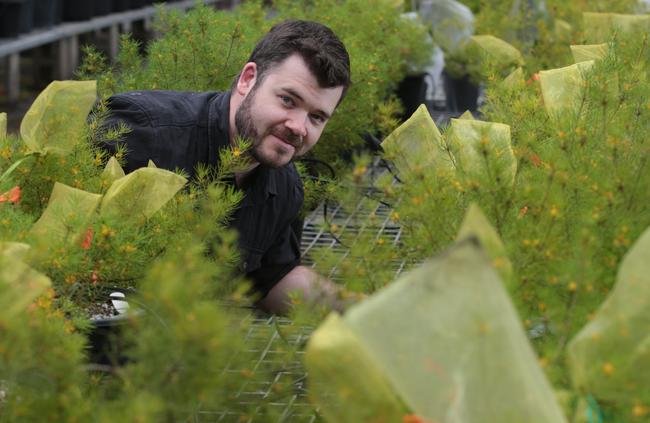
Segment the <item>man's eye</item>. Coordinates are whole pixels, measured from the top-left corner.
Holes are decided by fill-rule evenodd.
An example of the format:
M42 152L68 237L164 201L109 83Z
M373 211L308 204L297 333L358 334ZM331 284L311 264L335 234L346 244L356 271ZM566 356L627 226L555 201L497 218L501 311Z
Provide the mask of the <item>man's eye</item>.
M293 106L294 104L294 102L292 98L288 96L282 95L279 96L283 104L287 106Z
M311 117L312 121L313 121L318 124L322 124L325 122L325 118L323 116L316 114L312 114Z

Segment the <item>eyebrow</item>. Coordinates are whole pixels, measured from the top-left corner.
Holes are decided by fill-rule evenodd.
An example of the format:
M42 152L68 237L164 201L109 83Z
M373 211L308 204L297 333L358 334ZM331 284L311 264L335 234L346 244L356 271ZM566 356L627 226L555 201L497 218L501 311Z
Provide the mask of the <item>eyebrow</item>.
M301 95L293 89L291 88L283 88L286 92L295 97L302 102L305 103L305 101ZM316 111L319 115L320 114L329 120L332 117L328 113L320 109Z

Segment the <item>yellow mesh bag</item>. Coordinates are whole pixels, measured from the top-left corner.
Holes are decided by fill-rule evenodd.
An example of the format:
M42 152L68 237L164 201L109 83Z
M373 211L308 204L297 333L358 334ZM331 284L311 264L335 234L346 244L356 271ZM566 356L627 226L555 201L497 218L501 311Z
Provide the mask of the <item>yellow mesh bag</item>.
M441 134L431 117L425 105L421 105L408 120L393 131L382 143L382 147L386 153L386 157L393 161L398 170L403 171L413 170L417 167L434 166L442 174L453 172L453 163L448 152L444 146Z
M472 113L468 110L465 111L465 112L458 117L458 119L475 120L475 119Z
M579 45L571 45L570 47L575 63L583 62L588 61L595 61L605 58L609 50L609 46L606 42L601 44Z
M613 31L619 31L624 34L636 34L641 37L650 30L650 15L636 15L626 14L604 13L585 12L583 15L583 22L586 42L589 44L596 44L610 41Z
M458 240L474 236L478 239L488 254L494 267L497 271L508 288L510 288L513 280L513 269L502 241L495 229L481 210L476 204L471 204L466 213L457 237Z
M590 393L600 400L628 403L634 403L636 398L643 398L647 400L650 395L650 262L650 228L648 228L624 257L617 274L616 283L606 299L588 323L570 342L567 350L568 362L574 386L583 393Z
M88 225L101 200L101 195L84 191L56 182L53 189L46 208L41 216L31 229L32 236L49 243L70 242L75 242Z
M523 68L519 67L512 72L501 82L501 86L507 89L518 89L522 88L525 83Z
M9 289L2 289L4 311L9 316L25 312L28 306L33 303L35 299L51 287L51 282L49 278L35 270L20 260L17 260L13 257L0 254L0 284L4 284L9 285Z
M466 174L472 177L483 179L498 176L500 180L509 185L513 185L517 167L517 162L512 148L510 130L508 125L497 123L463 119L451 119L451 125L448 140L449 147L456 161L457 168L461 169ZM487 151L487 156L483 153Z
M475 45L483 56L491 63L497 66L498 69L506 69L523 65L524 61L520 51L512 45L501 39L491 35L475 35L471 37L471 44Z
M3 112L4 113L0 113L0 139L2 139L6 138L7 134L7 114Z
M31 151L44 153L51 152L62 154L68 153L82 138L87 117L96 99L96 81L54 81L43 91L39 95L29 109L21 123L20 130L21 137Z
M385 378L381 369L368 354L356 335L351 331L337 313L331 313L312 335L305 353L305 365L311 381L315 382L310 385L310 400L318 405L326 421L339 423L390 422L400 422L408 410Z
M108 161L101 175L103 179L110 183L112 183L118 179L125 176L125 172L124 171L115 157L111 157Z
M573 36L573 29L572 25L565 21L561 19L555 19L554 24L554 34L556 38L561 41L566 41L570 40Z
M455 245L448 251L407 274L363 302L350 308L343 319L348 336L356 336L373 367L381 370L395 392L414 414L428 420L449 423L559 423L566 422L551 388L541 369L514 308L498 276L476 241L466 240ZM340 374L354 373L357 369L348 367L348 361L342 361L313 383L335 383ZM355 402L341 401L338 416L354 410Z
M579 63L566 67L543 71L539 72L542 95L545 107L549 115L553 118L558 118L568 111L577 112L579 106L582 100L584 94L585 80L585 74L594 66L594 60Z
M0 255L16 260L24 260L31 247L29 244L22 243L18 242L12 242L9 241L5 242L0 242Z
M101 203L100 214L118 216L123 219L137 219L148 218L165 205L186 183L187 179L172 172L162 169L148 167L139 169L117 180L110 186Z

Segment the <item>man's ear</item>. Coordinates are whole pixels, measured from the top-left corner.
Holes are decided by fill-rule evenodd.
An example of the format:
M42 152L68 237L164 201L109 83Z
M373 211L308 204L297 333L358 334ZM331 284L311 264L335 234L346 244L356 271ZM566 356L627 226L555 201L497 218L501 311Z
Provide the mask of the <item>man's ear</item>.
M244 66L241 71L236 85L236 89L239 94L245 96L252 88L255 84L257 77L257 67L256 63L252 62L247 62Z

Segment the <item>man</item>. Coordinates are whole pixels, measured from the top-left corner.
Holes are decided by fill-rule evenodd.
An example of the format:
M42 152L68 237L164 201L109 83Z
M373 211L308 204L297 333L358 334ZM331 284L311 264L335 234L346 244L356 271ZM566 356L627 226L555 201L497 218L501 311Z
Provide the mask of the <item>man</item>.
M258 43L228 93L194 93L159 91L137 91L114 96L109 99L111 114L108 125L122 121L132 129L124 138L127 150L125 171L129 172L146 165L150 159L159 167L172 170L178 167L194 177L198 164L218 166L219 150L234 147L237 136L252 141L250 153L252 164L247 170L234 176L237 187L245 191L245 198L234 214L232 225L239 231L239 243L242 255L242 269L253 282L254 289L261 296L260 307L275 313L286 311L290 292L297 292L310 301L322 297L334 302L335 290L331 284L300 264L299 241L291 228L303 202L302 184L292 161L312 149L350 84L350 60L344 45L328 27L317 23L305 21L286 21L276 25ZM106 149L113 154L117 145L108 142Z

